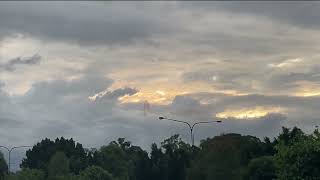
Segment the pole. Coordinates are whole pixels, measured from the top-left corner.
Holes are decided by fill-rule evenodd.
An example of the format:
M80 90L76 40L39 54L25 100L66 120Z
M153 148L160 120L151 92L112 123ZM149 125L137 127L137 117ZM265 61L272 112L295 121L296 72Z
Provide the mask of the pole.
M11 169L11 152L15 149L27 147L33 147L31 146L17 146L10 148L9 148L5 146L0 146L0 147L5 148L8 152L8 175L10 175Z
M190 131L191 141L192 146L194 146L194 127L199 124L210 123L219 123L223 122L219 120L217 121L202 121L191 124L185 121L184 121L173 119L168 118L164 117L159 117L159 120L166 120L173 121L186 124L188 125Z
M218 120L216 121L203 121L197 122L192 125L192 131L193 135L192 140L192 145L194 145L194 141L195 137L194 129L197 125L201 124L214 123L220 123L223 121Z

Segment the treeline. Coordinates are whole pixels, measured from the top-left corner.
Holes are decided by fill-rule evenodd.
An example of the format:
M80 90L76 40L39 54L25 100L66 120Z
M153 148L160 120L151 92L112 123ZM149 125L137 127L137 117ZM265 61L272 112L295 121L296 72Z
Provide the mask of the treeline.
M179 135L175 135L163 141L160 146L152 143L150 153L137 146L132 145L131 143L122 138L105 145L98 149L84 149L81 144L77 143L72 139L59 138L54 141L45 139L33 146L34 147L26 152L26 157L21 164L21 171L7 175L7 165L1 153L0 156L0 178L6 180L265 180L278 179L282 180L301 179L309 180L314 179L320 179L320 134L317 129L311 134L306 134L301 130L295 127L291 129L283 128L281 133L277 137L272 140L265 138L262 140L253 136L245 136L238 134L224 134L215 137L202 140L199 147L191 146L180 139Z

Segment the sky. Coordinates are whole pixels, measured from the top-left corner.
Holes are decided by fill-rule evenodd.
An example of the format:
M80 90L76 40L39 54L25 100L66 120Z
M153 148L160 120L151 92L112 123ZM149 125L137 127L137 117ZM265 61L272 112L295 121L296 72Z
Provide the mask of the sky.
M83 144L86 148L98 147L118 138L123 137L149 151L152 141L157 143L178 132L185 141L190 141L188 131L184 125L169 121L160 121L157 117L162 116L191 122L221 120L224 122L197 126L195 130L197 145L201 139L225 133L239 133L263 137L275 137L280 131L282 126L290 127L297 126L308 132L312 132L319 123L320 91L320 43L319 2L159 2L0 2L0 145L12 146L32 145L44 138L71 137ZM23 156L23 150L18 150L12 163L16 168Z

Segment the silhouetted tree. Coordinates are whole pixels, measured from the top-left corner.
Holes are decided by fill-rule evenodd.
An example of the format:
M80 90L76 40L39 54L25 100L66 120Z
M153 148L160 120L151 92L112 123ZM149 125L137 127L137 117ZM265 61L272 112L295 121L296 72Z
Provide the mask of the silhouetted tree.
M286 135L289 134L289 138L279 138L278 144L276 145L277 153L275 156L276 164L278 168L277 175L278 179L282 180L289 179L314 179L320 177L320 139L316 132L312 135L305 135L300 129L295 128L290 131L286 131Z
M273 156L262 156L251 160L248 166L247 171L243 179L252 180L271 180L276 179L276 170L275 163L273 159Z
M0 154L0 180L4 180L3 179L7 173L8 169L8 167L3 155L1 151Z
M79 180L114 180L114 179L111 174L107 171L105 170L100 167L96 166L90 166L80 173L80 175Z
M74 142L71 138L70 140L62 138L52 141L48 139L43 140L26 153L26 157L21 164L22 170L9 176L5 176L5 180L92 180L96 179L103 180L210 180L237 180L306 179L315 179L320 176L320 134L317 129L312 135L307 135L300 129L295 127L291 129L283 127L282 132L272 141L268 138L264 138L262 142L258 137L250 136L243 136L239 134L225 134L201 141L200 147L191 146L181 140L178 135L171 136L163 141L159 147L155 143L151 145L150 158L149 154L138 146L134 146L123 138L120 138L98 149L84 150L81 144ZM7 169L6 163L0 153L0 175L4 176Z
M217 136L211 139L208 139L201 142L201 149L197 157L192 164L192 168L190 169L188 179L191 180L201 179L202 180L209 180L213 179L218 180L225 180L223 179L233 180L242 179L243 175L248 164L251 159L258 157L264 154L263 149L263 144L258 138L251 136L242 136L238 134L224 134L226 135Z
M165 156L160 147L159 149L155 143L153 143L151 147L151 179L156 180L167 180L168 178L168 160L167 156Z
M72 139L69 140L62 137L59 139L57 138L54 142L49 139L45 139L35 145L34 145L32 149L26 152L26 158L22 160L21 168L39 169L43 170L47 175L47 168L49 161L53 155L59 152L63 152L69 160L70 164L70 169L72 173L78 174L82 170L89 166L89 160L90 158L81 144L77 143Z
M48 167L48 176L51 177L65 176L65 175L69 174L70 171L70 167L69 160L63 152L58 152L54 155L53 155L49 162Z
M46 180L46 177L44 172L40 170L34 169L29 169L25 168L27 169L23 169L15 174L13 174L9 176L6 177L6 180Z
M159 180L184 180L186 175L187 168L191 167L190 166L191 161L194 152L191 146L182 141L179 135L174 135L169 138L164 140L161 144L161 148L158 148L156 144L152 144L151 149L151 168L152 166L151 173L152 179Z

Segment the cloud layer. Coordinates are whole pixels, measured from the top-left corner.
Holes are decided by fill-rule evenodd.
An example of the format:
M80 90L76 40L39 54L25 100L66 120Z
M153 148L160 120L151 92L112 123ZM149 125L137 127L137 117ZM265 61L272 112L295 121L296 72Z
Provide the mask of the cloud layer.
M159 115L196 122L224 118L222 124L213 124L196 127L197 142L202 138L228 132L236 132L255 135L261 137L274 135L284 126L298 126L310 132L318 124L320 97L319 31L318 14L320 7L319 2L295 2L290 4L283 2L139 2L126 3L110 2L1 2L0 11L0 145L4 144L8 146L32 144L46 137L53 138L58 136L73 137L83 143L87 147L96 147L122 136L148 149L151 142L157 142L169 136L179 132L187 142L189 135L185 127L173 122L156 120ZM15 156L18 163L21 156Z

